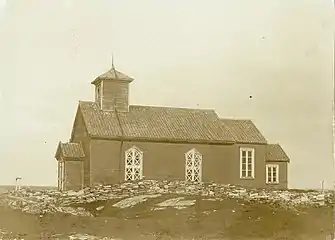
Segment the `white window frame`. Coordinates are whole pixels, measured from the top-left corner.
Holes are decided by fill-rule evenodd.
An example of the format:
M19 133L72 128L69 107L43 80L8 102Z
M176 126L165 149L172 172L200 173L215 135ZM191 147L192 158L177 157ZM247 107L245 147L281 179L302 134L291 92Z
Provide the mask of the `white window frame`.
M279 184L279 165L277 164L266 164L266 183L269 184ZM273 169L275 169L276 173L276 181L273 181ZM271 171L271 179L268 178L269 170Z
M202 182L202 161L203 157L201 153L194 148L185 153L185 181L189 182ZM198 166L195 166L195 155L197 155L199 163L198 162ZM191 165L187 164L189 163L189 157L191 154ZM191 171L191 179L189 179L189 175L188 171ZM196 181L195 178L196 174L198 176L198 180ZM195 173L195 170L198 170L198 174Z
M255 177L255 149L253 148L240 148L240 178L243 179L254 179ZM242 165L242 157L243 152L246 152L246 176L243 176ZM248 168L249 165L248 158L249 160L248 156L249 152L251 155L251 165L252 167L251 172L251 176L248 176L249 169Z
M138 147L134 146L132 146L132 147L125 151L125 168L124 166L125 173L124 177L125 181L134 181L143 179L143 153ZM129 165L127 162L128 158L128 153L132 151L135 152L137 152L139 155L139 161L140 161L139 165L134 164L134 162L133 163ZM136 179L134 178L135 174L133 174L132 179L128 179L128 175L127 170L129 168L133 168L131 169L139 168L139 179ZM134 161L134 159L132 160Z

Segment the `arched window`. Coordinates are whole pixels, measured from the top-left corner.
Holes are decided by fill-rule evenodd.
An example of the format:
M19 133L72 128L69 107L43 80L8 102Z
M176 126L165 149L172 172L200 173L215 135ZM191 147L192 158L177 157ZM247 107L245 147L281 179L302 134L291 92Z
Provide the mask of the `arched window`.
M125 180L127 181L138 180L142 179L143 175L143 152L139 150L136 146L131 147L133 148L128 149L125 153Z
M185 166L185 177L186 181L199 182L203 181L202 180L202 156L197 150L193 149L192 149L185 154L185 161L186 159Z

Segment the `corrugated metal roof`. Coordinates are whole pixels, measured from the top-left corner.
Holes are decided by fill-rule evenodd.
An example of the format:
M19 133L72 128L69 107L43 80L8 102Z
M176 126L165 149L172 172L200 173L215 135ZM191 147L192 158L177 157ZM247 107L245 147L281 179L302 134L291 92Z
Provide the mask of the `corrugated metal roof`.
M101 111L97 103L93 102L86 102L80 101L79 105L89 134L93 136L109 138L119 137L123 136L119 125L121 124L123 132L125 138L133 138L151 140L185 141L189 142L193 141L200 142L230 142L234 141L232 136L227 127L221 123L219 118L214 110L189 109L181 108L162 107L150 106L139 106L133 105L129 106L129 112L125 113L118 113L120 124L114 111Z
M254 144L252 143L261 144L267 144L267 140L265 138L251 120L246 120L226 119L221 119L221 122L228 127L229 130L233 136L234 140L239 143L245 143Z
M290 160L286 153L285 152L279 144L268 144L266 147L266 161L280 161L289 162Z
M61 143L60 141L59 146L59 147L63 157L66 158L81 158L85 157L85 155L81 144L79 143Z

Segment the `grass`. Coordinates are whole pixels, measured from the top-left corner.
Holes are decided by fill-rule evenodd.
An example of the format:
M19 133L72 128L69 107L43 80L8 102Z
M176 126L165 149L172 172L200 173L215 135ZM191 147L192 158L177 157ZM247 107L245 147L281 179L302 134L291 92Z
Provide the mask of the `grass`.
M175 195L164 195L154 199L149 199L145 202L138 204L131 208L119 209L112 206L119 200L103 201L80 205L95 215L97 219L108 219L114 222L119 222L119 229L125 229L126 225L120 224L126 221L134 223L133 231L138 231L142 234L154 233L160 235L168 236L176 238L180 237L209 236L217 238L250 239L248 238L267 239L306 239L306 235L314 238L312 239L323 239L332 232L332 207L308 208L300 208L296 210L286 210L278 208L273 208L266 204L249 203L232 199L228 199L221 201L211 201L205 200L201 197L185 196L185 199L197 199L196 205L181 210L170 208L164 210L152 211L152 207L162 201L176 197ZM105 206L100 212L95 209L100 206Z
M155 211L151 209L158 203L178 196L167 194L138 204L131 208L120 209L112 206L121 199L114 199L106 201L100 201L89 203L72 205L76 207L82 207L91 212L95 217L85 217L69 216L62 214L50 214L43 217L29 215L0 206L0 229L4 228L21 235L24 239L40 239L40 235L44 233L44 239L48 235L59 234L68 235L74 232L85 233L100 236L115 236L125 239L202 239L229 239L291 239L295 240L304 239L325 239L332 231L332 207L327 206L318 208L302 207L295 210L286 210L272 207L266 204L252 203L231 199L226 199L222 201L210 201L198 196L185 196L185 199L197 199L196 204L181 210L170 208ZM101 206L105 207L101 211L96 210Z

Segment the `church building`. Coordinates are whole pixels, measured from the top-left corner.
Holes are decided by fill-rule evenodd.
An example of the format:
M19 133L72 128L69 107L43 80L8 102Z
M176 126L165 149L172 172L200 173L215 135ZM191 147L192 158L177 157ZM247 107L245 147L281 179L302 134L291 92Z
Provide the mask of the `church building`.
M288 188L288 165L290 160L279 144L270 144L251 120L241 120L219 117L214 110L133 105L129 105L129 89L134 79L113 68L96 78L92 83L95 88L95 101L79 101L69 142L59 142L56 152L55 157L58 162L58 186L60 190L76 190L91 186L102 184L111 184L126 181L135 181L143 179L172 180L182 180L194 182L214 182L260 188Z

